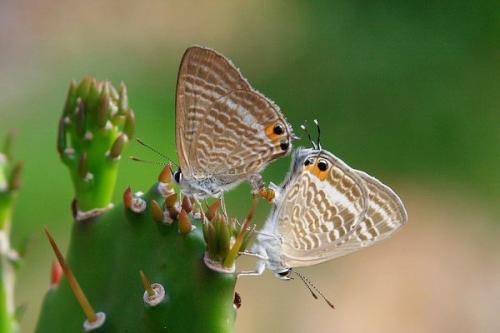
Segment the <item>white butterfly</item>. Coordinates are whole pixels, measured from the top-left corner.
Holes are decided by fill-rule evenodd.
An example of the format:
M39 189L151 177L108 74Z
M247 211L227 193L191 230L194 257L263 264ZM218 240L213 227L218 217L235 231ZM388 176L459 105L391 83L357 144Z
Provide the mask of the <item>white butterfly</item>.
M277 194L274 208L260 233L251 253L244 253L260 257L256 271L239 273L242 275L261 275L265 268L271 270L280 279L290 280L293 268L315 265L353 252L377 243L389 237L407 222L407 214L399 197L388 187L364 172L353 169L331 153L320 148L319 144L311 149L298 149L294 154L289 175L283 184L275 189Z

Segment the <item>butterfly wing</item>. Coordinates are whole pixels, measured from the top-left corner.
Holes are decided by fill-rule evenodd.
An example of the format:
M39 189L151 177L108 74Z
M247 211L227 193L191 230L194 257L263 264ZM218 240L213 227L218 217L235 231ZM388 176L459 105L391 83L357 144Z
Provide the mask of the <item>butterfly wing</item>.
M212 50L199 47L191 47L186 52L182 60L178 76L176 100L176 142L180 166L185 178L201 178L218 174L227 181L232 181L231 176L242 180L242 176L260 171L270 161L283 153L279 146L279 142L284 139L290 141L291 137L291 129L276 105L252 88L236 67L222 55ZM266 135L265 129L277 122L282 122L286 132L278 138Z
M363 220L346 242L341 245L335 252L335 257L340 257L375 244L390 237L404 225L407 223L407 214L401 199L388 187L375 178L361 171L356 171L365 183L365 187L368 193L368 209Z
M275 210L271 217L271 223L275 225L273 233L281 236L282 242L280 251L283 264L288 267L305 266L321 261L352 235L363 219L367 210L367 195L362 178L351 168L342 161L329 152L308 150L307 155L299 151L294 158L294 170L285 186ZM320 169L320 163L326 163L328 167L324 170Z
M358 220L352 233L337 232L339 223L332 223L332 218L325 218L328 205L336 206L338 201L352 200L346 197L341 200L335 199L325 205L318 201L301 204L299 200L304 200L304 196L298 198L293 205L289 203L283 209L278 221L280 227L277 231L282 235L283 242L282 251L283 259L288 267L309 266L330 260L353 252L376 243L390 236L407 222L407 214L399 197L389 188L376 179L361 171L355 170L346 165L346 175L357 175L352 179L357 181L356 185L360 187L365 198L364 202L365 208L364 212L357 215ZM318 186L311 185L318 181L304 180L312 177L307 172L299 176L296 185L298 192L311 193L318 192ZM334 194L340 190L334 181L328 181L323 191L328 192L332 198L339 197ZM315 211L319 219L307 218L309 211ZM328 235L332 233L342 235L333 241ZM292 198L294 193L287 191L285 197ZM301 213L294 216L293 210ZM322 196L328 197L328 193Z

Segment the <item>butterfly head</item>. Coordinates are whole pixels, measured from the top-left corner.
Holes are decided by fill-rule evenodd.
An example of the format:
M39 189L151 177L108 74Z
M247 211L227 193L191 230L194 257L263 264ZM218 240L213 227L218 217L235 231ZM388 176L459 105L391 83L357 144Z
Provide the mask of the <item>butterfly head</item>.
M177 184L181 184L182 178L182 172L180 168L178 168L173 174L173 176Z
M290 280L293 272L293 269L291 268L284 268L283 270L275 271L274 273L275 277L276 277L281 280Z

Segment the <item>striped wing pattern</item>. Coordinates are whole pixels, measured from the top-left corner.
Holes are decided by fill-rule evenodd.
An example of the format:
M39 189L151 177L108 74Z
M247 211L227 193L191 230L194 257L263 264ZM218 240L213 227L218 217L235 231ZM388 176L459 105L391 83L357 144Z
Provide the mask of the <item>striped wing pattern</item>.
M392 190L379 181L363 172L351 168L330 153L323 150L320 156L331 163L328 176L321 179L313 172L304 168L291 177L296 179L285 190L276 213L277 225L276 233L282 237L282 263L289 267L310 266L345 255L374 244L389 237L407 221L407 216L402 202Z
M186 52L182 60L178 76L176 103L176 139L178 155L181 169L185 178L219 177L222 183L229 183L242 180L253 174L260 172L271 160L288 153L279 147L282 138L271 139L266 134L265 129L279 122L286 128L285 139L289 141L291 137L290 128L278 107L271 101L253 89L235 66L221 54L209 49L198 47L191 47Z

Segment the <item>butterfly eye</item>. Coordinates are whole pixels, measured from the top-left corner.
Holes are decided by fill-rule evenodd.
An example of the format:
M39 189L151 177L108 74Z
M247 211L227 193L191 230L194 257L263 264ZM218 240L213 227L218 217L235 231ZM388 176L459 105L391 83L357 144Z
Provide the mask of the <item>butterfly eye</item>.
M283 126L279 123L278 123L274 126L273 131L273 133L277 135L280 135L284 133L284 131Z
M283 141L281 141L280 146L280 148L284 151L286 151L289 147L289 143L285 140Z
M324 171L326 171L328 167L328 163L324 160L320 160L317 165L319 170L323 172Z
M312 164L313 163L312 159L309 158L304 161L304 166L307 166Z
M174 174L174 178L177 183L180 183L182 177L182 173L180 169L178 169Z
M289 268L282 271L274 273L279 279L284 280L290 280L291 278L292 268Z

